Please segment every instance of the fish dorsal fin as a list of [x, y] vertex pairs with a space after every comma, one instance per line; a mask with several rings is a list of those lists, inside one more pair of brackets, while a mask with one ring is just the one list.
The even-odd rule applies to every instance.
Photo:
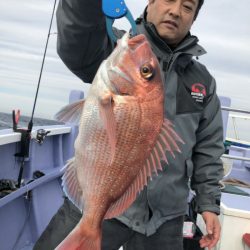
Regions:
[[163, 124], [157, 140], [154, 147], [152, 148], [151, 152], [145, 162], [144, 166], [140, 170], [133, 182], [124, 194], [115, 202], [111, 206], [108, 210], [106, 214], [105, 218], [111, 218], [119, 215], [122, 213], [132, 204], [136, 197], [138, 192], [140, 192], [148, 182], [148, 178], [152, 179], [152, 176], [155, 172], [156, 176], [161, 169], [162, 170], [161, 160], [168, 164], [168, 161], [165, 152], [169, 151], [173, 158], [175, 156], [174, 152], [181, 152], [177, 142], [184, 144], [182, 140], [174, 130], [173, 125], [169, 120], [165, 119]]
[[114, 112], [114, 102], [113, 97], [111, 93], [107, 93], [107, 94], [99, 98], [100, 116], [102, 120], [108, 136], [111, 149], [111, 164], [114, 158], [116, 145], [116, 122]]
[[79, 124], [79, 122], [83, 108], [85, 100], [83, 99], [65, 106], [55, 115], [55, 119], [61, 122], [70, 123], [77, 125]]
[[80, 189], [77, 177], [76, 169], [74, 165], [74, 158], [70, 159], [62, 170], [64, 173], [62, 179], [62, 183], [63, 189], [65, 193], [74, 204], [81, 210], [83, 209], [83, 201], [81, 189]]

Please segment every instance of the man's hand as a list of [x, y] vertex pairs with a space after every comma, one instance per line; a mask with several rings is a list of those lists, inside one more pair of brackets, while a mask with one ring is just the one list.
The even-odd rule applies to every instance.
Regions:
[[206, 225], [206, 229], [208, 234], [203, 236], [201, 240], [200, 241], [200, 246], [201, 248], [208, 247], [209, 250], [211, 250], [217, 243], [220, 237], [221, 229], [220, 223], [218, 217], [215, 213], [206, 211], [206, 212], [201, 213], [204, 220]]

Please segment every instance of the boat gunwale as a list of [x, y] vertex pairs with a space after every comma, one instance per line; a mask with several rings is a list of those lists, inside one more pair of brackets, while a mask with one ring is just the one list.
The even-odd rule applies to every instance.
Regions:
[[[43, 129], [51, 132], [46, 136], [51, 136], [56, 135], [70, 133], [71, 131], [71, 127], [66, 125], [45, 125], [43, 126], [37, 126], [33, 127], [33, 129], [31, 133], [31, 139], [35, 139], [37, 134], [37, 132], [39, 129]], [[21, 139], [21, 133], [19, 132], [15, 132], [11, 129], [2, 129], [4, 130], [0, 130], [0, 146], [12, 143], [19, 142]]]

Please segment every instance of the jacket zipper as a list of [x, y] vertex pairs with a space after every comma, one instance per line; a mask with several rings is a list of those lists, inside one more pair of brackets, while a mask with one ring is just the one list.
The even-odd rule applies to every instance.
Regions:
[[172, 55], [171, 53], [170, 60], [167, 61], [163, 60], [162, 64], [162, 68], [163, 72], [167, 72], [169, 69], [171, 64], [172, 64], [174, 56], [173, 57], [173, 53]]
[[169, 61], [167, 65], [167, 71], [168, 71], [173, 61], [174, 55], [172, 53]]

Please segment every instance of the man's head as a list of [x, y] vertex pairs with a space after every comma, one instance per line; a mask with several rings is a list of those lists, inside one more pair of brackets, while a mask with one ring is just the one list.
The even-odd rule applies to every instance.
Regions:
[[188, 33], [193, 23], [196, 18], [201, 7], [204, 1], [205, 0], [149, 0], [147, 11], [147, 21], [154, 24], [158, 33], [169, 45], [174, 46], [178, 45]]

